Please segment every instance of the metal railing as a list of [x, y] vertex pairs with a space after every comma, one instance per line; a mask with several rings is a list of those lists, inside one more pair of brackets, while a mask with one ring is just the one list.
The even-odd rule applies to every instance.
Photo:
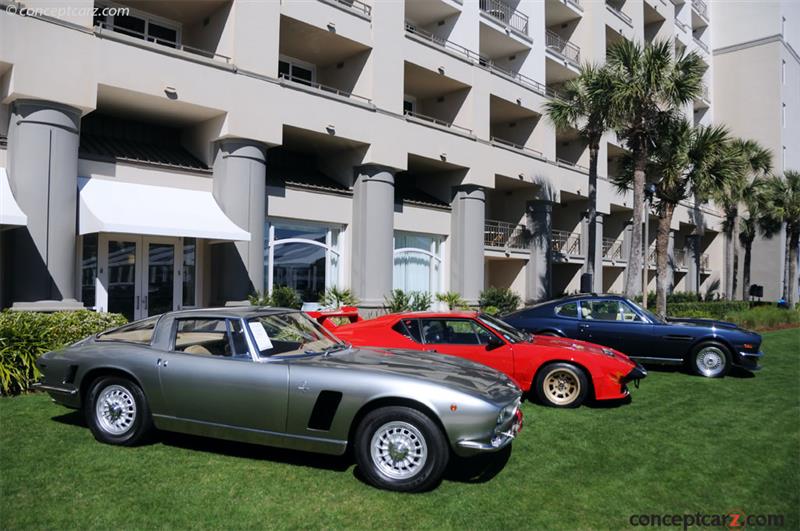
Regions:
[[605, 258], [613, 260], [622, 260], [622, 247], [623, 241], [619, 239], [611, 238], [604, 238], [602, 243], [603, 247], [602, 250], [604, 259]]
[[490, 61], [478, 53], [458, 44], [438, 36], [418, 27], [409, 21], [405, 21], [405, 28], [406, 32], [410, 33], [448, 50], [450, 50], [465, 56], [467, 59], [484, 63]]
[[523, 225], [500, 221], [485, 219], [484, 242], [485, 247], [493, 248], [512, 249], [527, 250], [529, 241], [527, 228]]
[[675, 19], [675, 25], [677, 26], [684, 31], [687, 32], [691, 29], [689, 25], [676, 18]]
[[104, 21], [100, 21], [95, 25], [103, 30], [106, 30], [125, 35], [163, 46], [201, 56], [210, 59], [230, 63], [232, 62], [232, 58], [218, 53], [185, 45], [178, 42], [160, 38], [109, 23]]
[[702, 271], [706, 271], [710, 269], [709, 259], [709, 255], [708, 254], [705, 254], [701, 255], [700, 263], [700, 267]]
[[685, 249], [675, 249], [673, 252], [673, 264], [676, 269], [686, 269], [686, 263], [687, 253]]
[[556, 158], [557, 164], [561, 166], [565, 166], [587, 172], [589, 171], [589, 168], [562, 158]]
[[566, 256], [577, 256], [581, 254], [581, 237], [580, 233], [573, 233], [561, 230], [552, 230], [552, 249], [554, 252], [562, 254]]
[[709, 47], [701, 40], [698, 37], [694, 36], [693, 38], [695, 43], [702, 49], [707, 53], [709, 53]]
[[692, 8], [701, 16], [707, 20], [709, 19], [708, 7], [706, 3], [702, 0], [692, 0]]
[[538, 158], [544, 158], [543, 153], [537, 150], [500, 138], [491, 135], [490, 140], [491, 142], [502, 146], [515, 149], [523, 152], [528, 153]]
[[583, 8], [582, 4], [580, 0], [564, 0], [565, 3], [572, 6], [581, 11], [583, 11]]
[[657, 255], [655, 246], [651, 246], [648, 250], [648, 265], [652, 266], [656, 266], [657, 264]]
[[354, 11], [359, 12], [366, 16], [371, 18], [371, 6], [364, 3], [358, 0], [328, 0], [340, 4]]
[[430, 122], [436, 125], [448, 128], [454, 128], [471, 135], [472, 134], [472, 130], [468, 128], [457, 125], [455, 123], [446, 121], [441, 119], [426, 115], [416, 112], [408, 110], [404, 110], [404, 114], [406, 117], [410, 117], [425, 121]]
[[355, 94], [335, 87], [329, 86], [302, 78], [284, 73], [279, 73], [279, 79], [283, 80], [287, 80], [296, 85], [302, 85], [321, 92], [329, 93], [346, 98], [354, 98], [365, 102], [366, 103], [371, 103], [371, 99], [366, 97]]
[[561, 97], [558, 91], [539, 82], [529, 77], [517, 72], [513, 72], [499, 66], [490, 60], [485, 61], [481, 61], [481, 65], [493, 72], [512, 79], [524, 86], [541, 95], [556, 98], [560, 98]]
[[479, 0], [479, 6], [480, 10], [488, 14], [499, 21], [518, 31], [528, 35], [528, 29], [529, 21], [528, 16], [520, 12], [499, 0]]
[[707, 85], [702, 85], [701, 90], [700, 98], [707, 103], [710, 103], [710, 100], [709, 89]]
[[606, 7], [613, 13], [629, 25], [632, 25], [633, 19], [622, 11], [622, 6], [620, 3], [614, 2], [611, 0], [606, 0]]
[[554, 51], [569, 61], [576, 64], [576, 65], [580, 63], [580, 48], [576, 45], [563, 38], [553, 31], [548, 29], [546, 33], [546, 44], [547, 48]]

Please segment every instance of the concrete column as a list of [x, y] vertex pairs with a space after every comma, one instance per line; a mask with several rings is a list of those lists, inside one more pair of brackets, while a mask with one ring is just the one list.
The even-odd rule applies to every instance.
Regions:
[[220, 207], [235, 224], [250, 233], [251, 241], [233, 242], [212, 245], [211, 259], [215, 283], [212, 287], [212, 300], [216, 303], [245, 300], [250, 294], [265, 290], [264, 279], [264, 229], [266, 218], [266, 146], [257, 141], [242, 139], [226, 139], [219, 142], [213, 168], [213, 195]]
[[484, 241], [485, 219], [485, 192], [483, 188], [476, 186], [460, 186], [454, 188], [452, 197], [451, 234], [451, 274], [450, 289], [461, 294], [468, 304], [477, 305], [480, 293], [484, 285]]
[[8, 291], [6, 296], [15, 309], [46, 311], [83, 308], [76, 300], [75, 274], [77, 231], [77, 175], [79, 136], [81, 112], [77, 109], [53, 102], [25, 100], [17, 100], [12, 106], [9, 129], [7, 170], [12, 191], [20, 207], [28, 218], [28, 226], [10, 231], [5, 245], [9, 255], [6, 270]]
[[366, 165], [355, 168], [353, 203], [352, 272], [351, 283], [354, 294], [359, 298], [361, 307], [368, 311], [382, 308], [384, 304], [384, 297], [390, 293], [393, 285], [393, 250], [395, 169], [377, 165]]
[[699, 292], [699, 286], [697, 281], [698, 277], [699, 259], [700, 246], [699, 245], [699, 236], [695, 234], [686, 236], [686, 250], [687, 270], [685, 282], [686, 290], [688, 292], [696, 293]]
[[603, 252], [604, 218], [602, 213], [596, 213], [596, 232], [595, 236], [596, 246], [596, 251], [594, 265], [593, 290], [596, 293], [601, 293], [604, 291], [603, 286]]
[[530, 246], [530, 257], [526, 269], [526, 301], [539, 301], [549, 299], [552, 295], [552, 201], [537, 200], [526, 203], [526, 222], [527, 228], [531, 235]]
[[[628, 259], [632, 242], [632, 224], [627, 224], [624, 231], [623, 248], [623, 258], [627, 261]], [[624, 273], [624, 278], [626, 283], [629, 275], [633, 275], [638, 281], [635, 285], [635, 289], [633, 295], [641, 293], [641, 287], [642, 269], [632, 271], [629, 263], [627, 263]]]
[[668, 243], [668, 275], [667, 279], [668, 285], [668, 293], [671, 293], [673, 291], [675, 284], [675, 278], [674, 274], [675, 270], [675, 257], [674, 253], [675, 243], [675, 230], [670, 230], [669, 238]]

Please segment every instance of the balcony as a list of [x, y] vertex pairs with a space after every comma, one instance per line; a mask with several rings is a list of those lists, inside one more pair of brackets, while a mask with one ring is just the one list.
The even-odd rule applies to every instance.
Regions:
[[625, 1], [621, 2], [617, 0], [607, 0], [606, 5], [607, 9], [624, 22], [629, 26], [633, 27], [633, 19], [622, 10], [624, 2]]
[[589, 168], [576, 162], [571, 161], [563, 158], [557, 158], [556, 162], [558, 166], [574, 169], [583, 173], [589, 173]]
[[701, 255], [700, 263], [700, 267], [701, 271], [709, 271], [710, 269], [710, 261], [709, 256], [708, 254], [705, 254]]
[[622, 240], [614, 238], [603, 238], [603, 258], [613, 261], [620, 261], [623, 259]]
[[576, 66], [580, 65], [580, 48], [576, 45], [564, 39], [559, 35], [553, 31], [548, 29], [546, 33], [546, 46], [548, 50], [552, 51], [562, 57]]
[[501, 23], [527, 36], [528, 34], [529, 20], [527, 15], [498, 0], [479, 0], [479, 7], [481, 11], [489, 15]]
[[580, 233], [573, 233], [562, 230], [552, 230], [551, 246], [554, 253], [558, 253], [564, 256], [581, 256], [581, 237]]
[[682, 270], [687, 268], [687, 253], [685, 249], [675, 249], [673, 255], [673, 260], [674, 268]]
[[517, 224], [501, 221], [487, 219], [485, 222], [484, 243], [485, 247], [490, 249], [513, 250], [518, 250], [527, 251], [529, 246], [529, 233], [525, 225]]
[[559, 26], [581, 18], [583, 15], [583, 6], [579, 0], [545, 0], [545, 27]]
[[691, 29], [690, 25], [683, 22], [677, 18], [675, 18], [675, 25], [680, 29], [685, 32], [689, 32]]
[[708, 21], [709, 19], [709, 12], [707, 4], [702, 0], [692, 0], [692, 7], [693, 11], [697, 13], [701, 17]]
[[407, 121], [447, 130], [455, 134], [466, 135], [472, 137], [472, 130], [459, 123], [466, 123], [469, 117], [469, 107], [465, 104], [471, 87], [459, 81], [410, 62], [404, 62], [404, 92], [403, 111]]
[[304, 77], [295, 76], [281, 71], [278, 75], [282, 85], [288, 85], [302, 90], [305, 89], [337, 96], [341, 98], [349, 99], [353, 99], [365, 104], [371, 104], [371, 99], [366, 97], [355, 94], [342, 89], [322, 84], [315, 81], [311, 81]]
[[694, 104], [694, 109], [706, 108], [710, 107], [710, 99], [708, 86], [704, 84], [701, 88], [701, 92], [699, 96], [695, 99]]
[[497, 65], [493, 61], [481, 62], [481, 65], [496, 74], [510, 79], [540, 95], [555, 98], [560, 97], [559, 93], [554, 89], [536, 81], [529, 77], [517, 72], [513, 72]]
[[457, 125], [452, 122], [420, 113], [409, 109], [405, 109], [404, 114], [407, 118], [411, 118], [411, 121], [418, 121], [427, 122], [443, 128], [454, 129], [468, 135], [472, 135], [472, 130], [468, 128]]
[[323, 0], [325, 1], [344, 8], [358, 15], [371, 20], [371, 13], [372, 7], [358, 0]]
[[405, 29], [408, 34], [451, 52], [458, 54], [470, 61], [478, 62], [485, 65], [489, 60], [479, 54], [479, 53], [441, 37], [421, 28], [409, 21], [405, 21]]
[[708, 45], [704, 43], [701, 39], [697, 37], [693, 37], [695, 44], [707, 53], [711, 53], [710, 52]]

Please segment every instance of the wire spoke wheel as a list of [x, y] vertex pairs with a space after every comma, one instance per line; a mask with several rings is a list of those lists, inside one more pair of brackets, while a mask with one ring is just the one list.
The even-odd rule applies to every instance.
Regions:
[[370, 449], [371, 457], [374, 465], [380, 472], [393, 479], [403, 480], [411, 478], [418, 474], [423, 468], [428, 458], [428, 449], [426, 441], [421, 432], [409, 422], [393, 421], [384, 424], [376, 430], [371, 440]]
[[558, 368], [546, 374], [543, 384], [543, 390], [550, 401], [557, 405], [568, 405], [575, 401], [581, 392], [581, 382], [577, 375], [571, 370], [564, 368]]
[[123, 386], [114, 384], [104, 388], [97, 397], [95, 404], [95, 418], [98, 426], [107, 433], [116, 436], [126, 434], [132, 427], [136, 419], [137, 411], [136, 402], [132, 393]]
[[719, 348], [715, 346], [707, 346], [698, 351], [695, 357], [695, 362], [698, 372], [704, 376], [709, 377], [714, 377], [720, 375], [725, 371], [727, 363], [727, 358], [724, 352]]

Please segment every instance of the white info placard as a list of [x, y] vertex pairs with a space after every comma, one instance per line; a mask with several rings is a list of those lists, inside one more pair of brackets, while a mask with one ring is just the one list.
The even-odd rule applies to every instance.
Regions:
[[253, 334], [258, 350], [261, 351], [269, 350], [273, 348], [271, 341], [266, 331], [263, 326], [261, 322], [255, 321], [250, 323], [250, 328]]

